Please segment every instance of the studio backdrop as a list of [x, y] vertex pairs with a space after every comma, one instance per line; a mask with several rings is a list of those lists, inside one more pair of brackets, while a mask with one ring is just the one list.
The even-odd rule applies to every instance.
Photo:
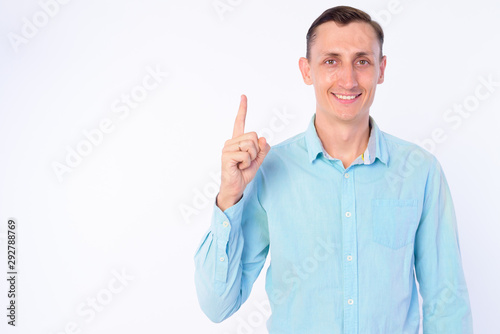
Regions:
[[269, 257], [245, 304], [232, 317], [219, 324], [212, 323], [200, 309], [195, 291], [193, 255], [210, 224], [214, 200], [220, 185], [221, 152], [225, 141], [231, 137], [241, 93], [249, 97], [245, 131], [255, 131], [273, 145], [305, 130], [315, 110], [314, 90], [303, 82], [297, 63], [306, 53], [305, 35], [312, 22], [326, 9], [338, 5], [350, 5], [366, 11], [384, 28], [387, 65], [384, 84], [379, 85], [370, 113], [381, 130], [424, 147], [438, 158], [446, 175], [455, 206], [462, 259], [471, 302], [475, 334], [499, 333], [500, 295], [498, 258], [500, 254], [499, 155], [500, 55], [500, 3], [490, 0], [462, 1], [362, 0], [343, 3], [332, 1], [195, 0], [191, 1], [133, 0], [1, 0], [0, 5], [0, 278], [0, 333], [46, 334], [75, 333], [234, 333], [255, 334], [266, 333], [269, 305], [264, 286]]

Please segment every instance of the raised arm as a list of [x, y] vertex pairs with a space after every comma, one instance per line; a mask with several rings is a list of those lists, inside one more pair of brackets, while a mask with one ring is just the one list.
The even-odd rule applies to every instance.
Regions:
[[264, 137], [258, 138], [256, 132], [244, 133], [247, 104], [246, 96], [243, 95], [235, 123], [232, 138], [225, 143], [222, 153], [222, 165], [221, 188], [215, 200], [210, 228], [205, 234], [195, 253], [195, 283], [199, 302], [202, 310], [213, 322], [221, 322], [236, 312], [249, 296], [251, 289], [265, 262], [269, 247], [269, 243], [266, 214], [259, 201], [259, 186], [262, 180], [258, 170], [270, 148]]

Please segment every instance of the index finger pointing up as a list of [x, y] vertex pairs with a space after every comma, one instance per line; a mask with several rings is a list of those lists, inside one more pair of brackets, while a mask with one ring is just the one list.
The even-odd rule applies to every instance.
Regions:
[[243, 134], [244, 134], [245, 121], [247, 110], [247, 98], [244, 94], [243, 96], [242, 94], [239, 109], [236, 118], [233, 131], [233, 135], [232, 138], [234, 138]]

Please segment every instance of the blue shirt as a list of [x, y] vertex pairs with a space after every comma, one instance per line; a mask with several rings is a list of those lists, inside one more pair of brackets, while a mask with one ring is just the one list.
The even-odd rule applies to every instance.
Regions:
[[345, 169], [342, 162], [327, 155], [316, 132], [314, 114], [306, 131], [272, 147], [253, 180], [248, 184], [240, 201], [223, 212], [214, 204], [211, 226], [203, 237], [195, 253], [195, 281], [200, 308], [213, 322], [220, 322], [234, 314], [247, 299], [269, 253], [271, 260], [266, 275], [265, 286], [272, 312], [267, 322], [269, 334], [321, 334], [325, 333], [364, 334], [418, 334], [420, 317], [416, 279], [423, 299], [423, 334], [459, 334], [472, 333], [472, 319], [468, 293], [462, 266], [456, 219], [450, 191], [441, 166], [435, 156], [416, 145], [381, 131], [370, 115], [371, 130], [367, 150]]

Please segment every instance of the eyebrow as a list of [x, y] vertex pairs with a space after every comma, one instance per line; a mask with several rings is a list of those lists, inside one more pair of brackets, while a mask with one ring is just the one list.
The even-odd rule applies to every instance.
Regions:
[[[366, 56], [373, 56], [374, 54], [373, 52], [369, 52], [362, 51], [360, 52], [355, 53], [356, 58], [357, 57]], [[322, 54], [323, 56], [334, 57], [341, 57], [341, 54], [333, 52], [327, 52]]]

